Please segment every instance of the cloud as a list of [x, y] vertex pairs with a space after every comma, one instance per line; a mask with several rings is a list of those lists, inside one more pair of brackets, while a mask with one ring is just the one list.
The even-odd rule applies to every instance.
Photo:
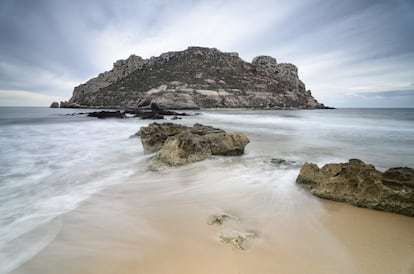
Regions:
[[70, 96], [74, 86], [79, 83], [79, 79], [70, 78], [67, 74], [56, 71], [52, 71], [38, 67], [26, 64], [0, 62], [0, 85], [2, 90], [30, 90], [33, 92], [37, 92], [40, 94], [51, 95]]
[[257, 33], [265, 30], [269, 25], [281, 20], [289, 15], [289, 7], [281, 5], [276, 8], [272, 2], [265, 2], [259, 7], [254, 3], [241, 2], [238, 6], [234, 2], [212, 1], [202, 1], [184, 9], [169, 9], [156, 16], [162, 18], [162, 22], [157, 23], [159, 29], [148, 32], [146, 36], [136, 36], [135, 25], [122, 22], [113, 25], [102, 32], [94, 42], [97, 50], [95, 61], [99, 62], [98, 67], [107, 66], [115, 60], [127, 56], [133, 52], [145, 58], [157, 56], [166, 51], [182, 50], [190, 46], [198, 46], [215, 47], [225, 51], [242, 51], [242, 45]]
[[412, 29], [414, 22], [414, 3], [408, 0], [388, 1], [384, 0], [348, 1], [299, 0], [285, 1], [250, 1], [190, 0], [180, 1], [152, 0], [136, 1], [130, 0], [114, 1], [110, 0], [66, 1], [39, 0], [35, 2], [27, 0], [2, 0], [0, 4], [0, 34], [2, 38], [0, 45], [0, 90], [22, 90], [61, 97], [69, 98], [74, 86], [85, 81], [101, 72], [112, 68], [112, 63], [119, 59], [124, 59], [133, 53], [144, 57], [157, 56], [165, 51], [182, 50], [191, 45], [214, 47], [224, 51], [237, 51], [246, 62], [258, 55], [272, 55], [280, 62], [292, 62], [298, 66], [301, 77], [319, 101], [333, 106], [341, 105], [344, 99], [360, 93], [382, 90], [401, 90], [412, 84], [414, 72], [414, 33]]
[[[383, 91], [374, 92], [364, 93], [357, 93], [360, 95], [368, 97], [371, 96], [376, 96], [386, 99], [384, 98], [403, 97], [414, 97], [414, 90], [412, 89], [410, 90], [401, 90]], [[414, 105], [414, 101], [410, 102]]]
[[3, 106], [14, 106], [18, 107], [29, 106], [49, 106], [53, 101], [59, 102], [64, 100], [64, 97], [41, 94], [35, 92], [20, 90], [0, 90], [0, 101]]

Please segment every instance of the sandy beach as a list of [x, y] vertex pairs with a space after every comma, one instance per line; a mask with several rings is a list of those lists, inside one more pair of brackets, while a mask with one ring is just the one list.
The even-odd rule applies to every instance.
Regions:
[[[360, 208], [340, 203], [322, 200], [312, 196], [294, 184], [296, 170], [276, 170], [264, 160], [258, 162], [248, 158], [234, 160], [219, 158], [156, 174], [149, 172], [133, 175], [128, 179], [130, 183], [110, 188], [95, 195], [76, 210], [57, 219], [44, 226], [46, 230], [57, 228], [56, 238], [42, 251], [12, 273], [55, 273], [58, 268], [60, 273], [289, 273], [412, 273], [414, 269], [414, 218]], [[233, 230], [256, 233], [257, 237], [246, 241], [244, 250], [240, 250], [229, 244], [221, 242], [218, 233]], [[220, 225], [208, 225], [209, 216], [223, 211], [236, 217]], [[261, 174], [259, 181], [255, 174]]]
[[[394, 166], [403, 166], [412, 163], [412, 133], [411, 112], [401, 111], [339, 110], [325, 111], [276, 111], [216, 110], [185, 118], [179, 122], [190, 126], [196, 122], [233, 131], [243, 131], [250, 139], [244, 155], [234, 157], [214, 156], [200, 162], [156, 172], [148, 170], [151, 155], [145, 154], [139, 138], [128, 137], [150, 121], [132, 119], [110, 120], [103, 121], [79, 116], [59, 115], [36, 109], [26, 117], [39, 116], [38, 120], [17, 124], [25, 117], [3, 124], [3, 171], [6, 184], [2, 185], [2, 222], [6, 225], [0, 226], [0, 272], [18, 274], [141, 273], [303, 273], [410, 274], [414, 272], [414, 218], [401, 215], [360, 208], [315, 197], [295, 182], [301, 165], [306, 162], [316, 162], [319, 166], [331, 162], [343, 162], [357, 156], [381, 170]], [[244, 251], [222, 241], [219, 235], [235, 231], [257, 235], [244, 241]], [[223, 213], [235, 216], [221, 225], [208, 225], [212, 215]], [[293, 164], [279, 165], [271, 162], [275, 158], [290, 160]]]

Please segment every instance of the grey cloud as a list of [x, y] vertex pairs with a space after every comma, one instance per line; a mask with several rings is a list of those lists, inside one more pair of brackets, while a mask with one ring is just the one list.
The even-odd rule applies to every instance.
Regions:
[[[364, 93], [360, 92], [356, 94], [367, 97], [373, 96], [388, 97], [386, 98], [395, 97], [413, 97], [414, 99], [414, 89], [412, 90], [395, 90], [385, 91], [371, 92], [367, 93], [367, 92]], [[414, 104], [414, 100], [412, 103]]]
[[[391, 69], [414, 73], [414, 30], [414, 2], [409, 0], [327, 1], [323, 0], [261, 1], [257, 3], [250, 1], [191, 0], [181, 1], [155, 0], [134, 1], [92, 0], [55, 1], [51, 0], [1, 0], [0, 8], [0, 90], [11, 89], [45, 93], [62, 92], [72, 82], [79, 83], [106, 69], [97, 59], [107, 56], [120, 56], [111, 51], [119, 49], [130, 50], [122, 59], [133, 53], [141, 55], [140, 50], [147, 52], [149, 45], [161, 50], [176, 50], [186, 41], [194, 45], [204, 40], [204, 45], [220, 47], [224, 50], [239, 51], [241, 56], [249, 60], [258, 54], [268, 54], [284, 61], [300, 64], [308, 60], [320, 60], [331, 65], [328, 72], [326, 66], [319, 66], [318, 76], [337, 73], [330, 78], [337, 80], [343, 69], [347, 74], [342, 89], [363, 84], [363, 78], [381, 78]], [[227, 33], [220, 32], [221, 28], [235, 24], [229, 31], [254, 25], [258, 27], [220, 43]], [[200, 24], [211, 35], [221, 33], [213, 40], [221, 45], [213, 45], [199, 29]], [[220, 20], [230, 18], [221, 25], [216, 23], [215, 12], [220, 14]], [[402, 76], [396, 77], [394, 83], [412, 81]], [[329, 81], [329, 77], [320, 77], [312, 81]], [[265, 20], [260, 20], [260, 13], [264, 13]], [[331, 92], [314, 90], [316, 96], [321, 92]], [[179, 27], [168, 28], [177, 22]], [[328, 61], [331, 55], [338, 58]], [[388, 96], [372, 93], [371, 96]], [[126, 42], [127, 47], [117, 46]], [[113, 34], [117, 37], [102, 37]], [[338, 83], [331, 82], [332, 88]], [[196, 37], [194, 41], [186, 37]], [[110, 47], [104, 43], [114, 43]], [[47, 82], [47, 78], [57, 80]], [[167, 33], [169, 39], [163, 39]], [[359, 82], [353, 83], [357, 77]], [[70, 89], [64, 93], [70, 94]]]

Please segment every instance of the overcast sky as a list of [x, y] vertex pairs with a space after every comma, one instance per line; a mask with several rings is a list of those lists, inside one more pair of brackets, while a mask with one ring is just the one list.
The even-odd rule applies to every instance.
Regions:
[[320, 102], [336, 107], [414, 107], [414, 0], [344, 0], [232, 1], [170, 1], [156, 0], [150, 1], [116, 0], [0, 0], [0, 106], [48, 106], [51, 101], [61, 101], [70, 99], [74, 87], [103, 71], [110, 70], [114, 62], [134, 54], [147, 58], [169, 51], [183, 50], [189, 46], [201, 46], [214, 47], [224, 51], [239, 52], [241, 58], [250, 62], [256, 55], [271, 55], [281, 62], [290, 62], [298, 65], [300, 77]]

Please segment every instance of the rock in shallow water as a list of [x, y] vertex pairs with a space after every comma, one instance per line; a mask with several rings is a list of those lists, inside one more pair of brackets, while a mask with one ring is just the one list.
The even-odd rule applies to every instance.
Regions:
[[178, 166], [194, 162], [203, 160], [212, 155], [221, 155], [232, 156], [243, 155], [245, 146], [250, 142], [244, 134], [235, 132], [228, 133], [221, 129], [216, 128], [199, 124], [195, 124], [193, 127], [189, 127], [177, 124], [169, 123], [160, 124], [154, 123], [146, 127], [141, 127], [141, 140], [145, 152], [154, 152], [159, 151], [155, 157], [151, 160], [151, 168], [156, 170], [164, 166]]
[[99, 119], [116, 118], [126, 118], [126, 116], [124, 112], [118, 111], [100, 111], [98, 112], [91, 112], [86, 115], [89, 117], [95, 117]]
[[404, 167], [391, 168], [383, 173], [375, 169], [374, 165], [366, 164], [362, 160], [355, 159], [351, 159], [348, 163], [328, 164], [319, 169], [318, 165], [311, 163], [305, 163], [302, 167], [298, 176], [296, 182], [310, 189], [311, 193], [319, 197], [337, 201], [347, 202], [357, 206], [369, 208], [411, 216], [414, 216], [414, 171], [412, 168]]
[[278, 167], [287, 168], [296, 168], [300, 166], [300, 163], [296, 161], [291, 160], [287, 160], [278, 158], [275, 158], [271, 159], [270, 163]]
[[243, 250], [245, 249], [244, 244], [245, 241], [250, 238], [255, 238], [257, 234], [248, 232], [242, 232], [234, 230], [230, 230], [228, 231], [220, 232], [219, 235], [220, 239], [225, 243], [233, 244], [237, 249]]
[[157, 151], [161, 149], [161, 148], [165, 142], [169, 137], [174, 136], [183, 131], [186, 127], [182, 125], [171, 123], [165, 123], [159, 124], [157, 123], [153, 123], [149, 125], [140, 129], [141, 140], [145, 153], [152, 153]]
[[218, 224], [216, 225], [221, 225], [225, 222], [231, 219], [235, 219], [235, 217], [231, 215], [225, 213], [221, 213], [223, 214], [214, 215], [209, 218], [208, 223], [209, 225], [213, 225]]

